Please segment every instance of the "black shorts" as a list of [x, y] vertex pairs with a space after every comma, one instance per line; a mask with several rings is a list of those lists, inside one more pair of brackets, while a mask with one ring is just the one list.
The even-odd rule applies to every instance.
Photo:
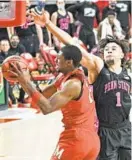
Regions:
[[113, 127], [101, 126], [99, 129], [99, 133], [101, 144], [101, 148], [98, 160], [131, 160], [131, 123], [128, 121], [127, 121], [122, 124], [123, 125]]

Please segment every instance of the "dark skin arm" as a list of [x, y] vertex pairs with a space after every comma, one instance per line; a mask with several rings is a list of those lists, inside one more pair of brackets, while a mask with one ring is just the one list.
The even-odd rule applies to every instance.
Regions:
[[[47, 97], [50, 96], [50, 93], [53, 94], [48, 100], [45, 96], [44, 97], [45, 93], [44, 91], [43, 94], [39, 93], [40, 94], [40, 98], [39, 99], [36, 103], [41, 110], [42, 110], [43, 114], [47, 114], [55, 111], [58, 110], [64, 106], [69, 102], [74, 99], [78, 98], [80, 94], [81, 90], [81, 84], [80, 80], [76, 79], [73, 79], [66, 81], [63, 86], [61, 90], [54, 93], [52, 92], [50, 92], [51, 87], [53, 92], [52, 84], [49, 88], [49, 92], [47, 88], [46, 90], [48, 91]], [[20, 84], [25, 91], [31, 97], [34, 92], [38, 92], [36, 88], [32, 85], [30, 78], [30, 75], [28, 71], [23, 71], [17, 63], [15, 64], [11, 64], [13, 68], [13, 71], [8, 71], [15, 75], [17, 79]]]
[[50, 98], [53, 94], [57, 92], [57, 88], [52, 84], [49, 85], [43, 90], [42, 95], [46, 98]]

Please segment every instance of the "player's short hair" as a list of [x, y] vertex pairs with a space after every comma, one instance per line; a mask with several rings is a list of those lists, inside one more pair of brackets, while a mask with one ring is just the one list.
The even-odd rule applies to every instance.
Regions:
[[2, 42], [5, 41], [9, 43], [9, 40], [7, 39], [4, 39], [0, 40], [0, 46]]
[[19, 40], [19, 36], [17, 34], [13, 34], [12, 36], [11, 34], [11, 39], [14, 37], [18, 37]]
[[99, 43], [99, 48], [100, 48], [104, 49], [105, 47], [108, 43], [113, 43], [111, 42], [115, 43], [120, 46], [124, 54], [127, 55], [125, 54], [129, 52], [129, 44], [127, 40], [119, 40], [112, 36], [108, 35], [106, 38], [102, 39]]
[[107, 16], [111, 15], [116, 16], [116, 12], [115, 12], [111, 10], [109, 12], [108, 10]]
[[80, 62], [82, 58], [82, 54], [79, 48], [73, 45], [68, 45], [64, 46], [61, 50], [61, 51], [66, 61], [67, 60], [73, 60], [73, 63], [75, 67], [79, 66]]

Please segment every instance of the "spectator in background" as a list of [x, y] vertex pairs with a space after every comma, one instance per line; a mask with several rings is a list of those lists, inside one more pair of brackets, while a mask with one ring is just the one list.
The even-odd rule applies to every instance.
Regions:
[[128, 37], [130, 46], [130, 51], [132, 54], [132, 27], [131, 27], [128, 33]]
[[122, 32], [122, 29], [120, 23], [116, 18], [116, 13], [113, 11], [109, 11], [107, 16], [100, 24], [98, 30], [98, 38], [99, 40], [102, 39], [106, 38], [108, 35], [115, 37], [121, 40], [125, 38], [125, 37]]
[[28, 4], [27, 2], [27, 9], [26, 22], [23, 26], [15, 27], [16, 34], [17, 34], [20, 39], [20, 41], [24, 46], [26, 50], [26, 52], [31, 53], [31, 54], [34, 58], [36, 55], [36, 51], [37, 53], [39, 49], [39, 45], [43, 43], [43, 35], [42, 28], [38, 25], [34, 24], [34, 19], [29, 15], [29, 11], [31, 7], [29, 2]]
[[102, 14], [102, 19], [106, 18], [108, 12], [111, 11], [115, 11], [117, 14], [117, 19], [120, 21], [122, 29], [124, 30], [126, 34], [127, 34], [127, 33], [129, 29], [129, 14], [131, 14], [131, 1], [127, 1], [127, 0], [126, 1], [118, 0], [119, 1], [115, 0], [109, 0], [109, 6], [105, 7]]
[[[71, 35], [72, 36], [74, 32], [74, 24], [73, 24], [74, 22], [72, 13], [71, 13], [67, 11], [66, 12], [65, 5], [65, 1], [63, 0], [56, 0], [56, 3], [58, 10], [52, 14], [51, 19], [52, 22], [61, 29], [65, 31]], [[58, 39], [54, 36], [53, 35], [53, 39], [56, 47], [59, 47], [60, 45], [60, 43]]]
[[36, 57], [35, 56], [35, 55], [39, 48], [39, 41], [37, 36], [35, 32], [35, 26], [31, 25], [33, 26], [29, 26], [25, 27], [23, 26], [15, 27], [15, 29], [17, 34], [20, 39], [21, 44], [23, 44], [26, 50], [26, 52], [28, 52], [32, 54], [32, 56]]
[[116, 6], [117, 0], [110, 0], [108, 1], [109, 5], [103, 9], [102, 14], [102, 20], [103, 20], [107, 17], [108, 13], [108, 12], [113, 11], [117, 14], [119, 13], [119, 10]]
[[[45, 26], [41, 26], [40, 28], [40, 26], [35, 24], [36, 30], [39, 40], [40, 46], [44, 43], [43, 42], [48, 45], [51, 46], [52, 46], [51, 34], [47, 29]], [[27, 2], [27, 13], [33, 8], [37, 7], [37, 5], [33, 5], [29, 2], [31, 1], [29, 0]], [[48, 11], [46, 10], [45, 10], [47, 14], [49, 17], [50, 19], [50, 15]], [[33, 21], [32, 24], [34, 24]], [[42, 0], [44, 1], [46, 0]]]
[[[9, 53], [10, 45], [8, 40], [1, 40], [0, 43], [1, 52], [0, 53], [0, 64], [2, 64], [5, 59], [10, 56], [12, 55], [10, 54]], [[8, 83], [9, 93], [9, 98], [10, 98], [12, 102], [12, 106], [14, 106], [14, 108], [17, 104], [16, 98], [15, 97], [13, 93], [13, 89], [11, 85], [9, 84]]]
[[18, 36], [17, 35], [13, 35], [11, 38], [10, 43], [11, 44], [10, 48], [9, 53], [13, 55], [20, 55], [22, 53], [26, 52], [26, 51], [25, 47], [21, 44]]
[[2, 62], [8, 57], [12, 55], [10, 54], [9, 53], [10, 45], [8, 40], [6, 39], [4, 39], [0, 41], [0, 50], [1, 48], [0, 57], [0, 63], [4, 63]]
[[123, 1], [124, 0], [118, 0], [116, 4], [116, 6], [119, 10], [119, 13], [117, 15], [117, 19], [120, 21], [122, 29], [127, 33], [129, 29], [130, 24], [129, 23], [129, 16], [131, 13], [131, 1], [127, 0]]
[[95, 36], [93, 31], [94, 19], [95, 18], [97, 19], [97, 23], [101, 22], [100, 21], [100, 17], [99, 10], [96, 4], [91, 1], [93, 0], [86, 0], [83, 2], [77, 3], [74, 5], [67, 8], [67, 10], [71, 12], [75, 12], [76, 10], [77, 14], [77, 20], [82, 23], [80, 24], [82, 25], [80, 31], [78, 35], [79, 36], [78, 38], [87, 46], [88, 46], [90, 52], [91, 50], [94, 46], [96, 42], [95, 41]]

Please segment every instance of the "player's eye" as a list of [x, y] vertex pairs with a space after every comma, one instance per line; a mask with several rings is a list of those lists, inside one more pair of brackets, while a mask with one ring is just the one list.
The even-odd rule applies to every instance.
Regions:
[[108, 51], [108, 48], [105, 48], [105, 51]]

